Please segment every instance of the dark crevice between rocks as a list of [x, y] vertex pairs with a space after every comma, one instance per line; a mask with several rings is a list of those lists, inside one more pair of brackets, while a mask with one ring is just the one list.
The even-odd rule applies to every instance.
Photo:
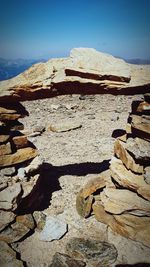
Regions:
[[[8, 244], [12, 250], [16, 253], [16, 259], [22, 262], [24, 267], [27, 267], [27, 263], [21, 259], [21, 254], [16, 250], [15, 250], [14, 246], [13, 248], [10, 244]], [[16, 241], [16, 243], [17, 243], [17, 242]]]
[[[108, 169], [109, 167], [109, 160], [104, 160], [103, 162], [99, 163], [95, 163], [89, 162], [77, 164], [70, 164], [62, 166], [54, 166], [50, 164], [46, 163], [43, 164], [39, 170], [39, 177], [37, 181], [30, 194], [26, 197], [22, 199], [18, 205], [17, 210], [16, 208], [15, 213], [18, 215], [22, 215], [32, 213], [35, 211], [41, 211], [49, 207], [53, 191], [54, 192], [62, 189], [60, 186], [59, 182], [59, 178], [62, 176], [66, 175], [79, 176], [84, 176], [88, 174], [98, 174]], [[69, 178], [68, 181], [69, 183]]]

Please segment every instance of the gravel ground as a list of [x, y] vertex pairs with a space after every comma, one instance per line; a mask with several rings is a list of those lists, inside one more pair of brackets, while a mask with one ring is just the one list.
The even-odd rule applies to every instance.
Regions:
[[[17, 249], [21, 254], [21, 259], [26, 261], [28, 267], [38, 267], [49, 266], [55, 252], [65, 252], [65, 246], [70, 237], [94, 237], [104, 241], [108, 241], [115, 244], [119, 252], [118, 259], [114, 265], [141, 262], [150, 260], [150, 250], [136, 242], [128, 240], [112, 233], [104, 224], [97, 222], [93, 216], [86, 219], [80, 218], [76, 211], [75, 205], [76, 195], [82, 187], [88, 181], [97, 176], [100, 172], [105, 171], [105, 176], [109, 175], [108, 166], [109, 160], [113, 154], [114, 139], [111, 133], [116, 129], [125, 129], [127, 120], [131, 107], [132, 101], [140, 99], [142, 95], [130, 96], [115, 96], [109, 95], [96, 95], [86, 96], [84, 100], [80, 100], [78, 95], [59, 96], [54, 98], [34, 101], [27, 101], [22, 103], [29, 112], [29, 117], [22, 119], [25, 129], [31, 131], [40, 126], [46, 127], [46, 131], [40, 135], [29, 138], [39, 150], [40, 154], [47, 164], [53, 165], [53, 171], [49, 173], [50, 178], [56, 179], [57, 188], [53, 188], [50, 202], [48, 207], [45, 207], [45, 214], [52, 215], [60, 214], [60, 218], [68, 223], [68, 232], [63, 238], [57, 241], [48, 242], [40, 241], [38, 238], [39, 233], [35, 231], [31, 236], [16, 245]], [[57, 133], [47, 129], [55, 123], [59, 124], [63, 122], [79, 123], [83, 126], [78, 129]]]

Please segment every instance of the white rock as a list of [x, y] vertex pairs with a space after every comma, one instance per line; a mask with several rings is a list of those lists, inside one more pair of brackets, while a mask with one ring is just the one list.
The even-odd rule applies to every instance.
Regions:
[[43, 229], [40, 234], [40, 240], [47, 241], [57, 240], [61, 238], [67, 231], [67, 224], [61, 220], [57, 217], [47, 216], [45, 225]]

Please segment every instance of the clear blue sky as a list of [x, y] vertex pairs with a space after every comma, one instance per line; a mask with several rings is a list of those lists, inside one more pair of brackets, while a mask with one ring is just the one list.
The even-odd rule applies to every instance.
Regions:
[[92, 47], [98, 50], [127, 58], [150, 58], [150, 0], [62, 0], [0, 0], [0, 57], [11, 58], [32, 58], [64, 56], [68, 55], [70, 50], [74, 47]]

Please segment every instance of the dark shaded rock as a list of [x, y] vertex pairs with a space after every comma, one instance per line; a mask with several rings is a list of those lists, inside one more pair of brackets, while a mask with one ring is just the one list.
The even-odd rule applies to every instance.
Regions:
[[98, 240], [92, 239], [72, 238], [68, 243], [66, 247], [66, 249], [69, 255], [74, 258], [78, 259], [82, 259], [89, 260], [93, 262], [102, 263], [106, 264], [115, 262], [117, 258], [117, 251], [114, 245], [106, 242], [102, 242]]
[[77, 260], [73, 259], [67, 255], [66, 254], [56, 253], [53, 258], [52, 265], [51, 263], [50, 267], [82, 267], [86, 266], [86, 263], [80, 260]]

